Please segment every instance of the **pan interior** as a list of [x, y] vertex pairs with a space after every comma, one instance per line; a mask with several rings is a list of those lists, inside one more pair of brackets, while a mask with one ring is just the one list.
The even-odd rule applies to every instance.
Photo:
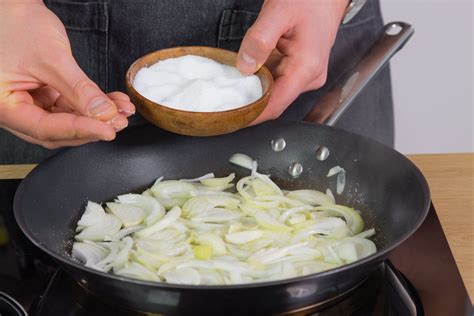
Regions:
[[[330, 127], [283, 121], [273, 121], [231, 134], [215, 137], [197, 138], [175, 135], [148, 125], [131, 129], [111, 143], [96, 143], [63, 151], [44, 162], [23, 181], [15, 199], [15, 214], [20, 226], [30, 239], [60, 256], [68, 258], [75, 226], [88, 200], [99, 202], [109, 201], [118, 195], [130, 192], [139, 192], [152, 184], [155, 179], [162, 176], [166, 179], [193, 178], [212, 171], [218, 176], [234, 172], [240, 177], [248, 175], [248, 170], [231, 165], [228, 160], [233, 153], [244, 153], [259, 161], [259, 172], [271, 174], [275, 182], [283, 189], [314, 189], [324, 191], [329, 187], [335, 195], [337, 203], [347, 205], [359, 209], [368, 229], [374, 227], [377, 233], [374, 239], [379, 249], [384, 249], [412, 230], [424, 216], [429, 197], [424, 181], [414, 166], [404, 157], [393, 150], [368, 139]], [[346, 186], [342, 195], [336, 195], [336, 177], [326, 178], [328, 170], [337, 164], [346, 170]], [[305, 170], [299, 178], [292, 178], [287, 171], [292, 162], [300, 162]], [[269, 143], [279, 136], [286, 140], [286, 148], [280, 152], [273, 151]], [[320, 144], [330, 149], [330, 156], [324, 161], [317, 160], [315, 153]]]

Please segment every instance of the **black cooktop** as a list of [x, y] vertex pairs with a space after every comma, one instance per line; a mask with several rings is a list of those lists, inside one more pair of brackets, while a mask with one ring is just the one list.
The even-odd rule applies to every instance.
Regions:
[[[334, 300], [292, 312], [296, 315], [354, 315], [473, 315], [472, 306], [433, 206], [425, 222], [409, 240], [396, 249], [390, 259], [383, 264], [362, 284], [356, 290]], [[145, 315], [139, 313], [123, 310], [105, 303], [85, 290], [45, 255], [27, 241], [14, 222], [12, 210], [12, 199], [19, 181], [15, 180], [2, 180], [0, 184], [0, 316], [19, 315], [26, 310], [29, 315], [44, 316], [123, 315]], [[2, 309], [2, 301], [4, 306], [10, 304], [11, 309], [17, 311], [9, 313], [6, 308]], [[6, 227], [8, 231], [9, 239], [1, 238]], [[15, 301], [22, 306], [14, 307]]]
[[[355, 316], [372, 315], [423, 315], [423, 308], [418, 295], [410, 283], [388, 262], [383, 264], [360, 286], [353, 292], [335, 301], [328, 302], [322, 305], [313, 306], [300, 310], [291, 312], [288, 314], [303, 315], [317, 315], [321, 316], [336, 315], [351, 315]], [[48, 316], [53, 315], [72, 316], [113, 315], [117, 316], [134, 315], [148, 315], [141, 313], [124, 310], [103, 302], [87, 291], [59, 268], [51, 279], [43, 293], [30, 307], [30, 314], [36, 316]]]

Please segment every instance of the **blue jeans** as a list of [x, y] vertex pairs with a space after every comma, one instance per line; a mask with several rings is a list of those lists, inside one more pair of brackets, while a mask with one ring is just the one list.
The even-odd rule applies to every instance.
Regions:
[[[46, 4], [65, 24], [75, 57], [81, 67], [104, 91], [125, 90], [124, 83], [125, 73], [132, 62], [139, 57], [149, 52], [163, 48], [176, 46], [195, 45], [215, 46], [237, 51], [245, 32], [255, 21], [261, 6], [261, 1], [249, 0], [99, 0], [90, 1], [73, 0], [45, 0]], [[287, 110], [282, 117], [293, 120], [301, 120], [317, 102], [318, 98], [358, 61], [378, 37], [383, 25], [378, 0], [369, 0], [365, 6], [351, 22], [341, 27], [331, 54], [327, 84], [323, 88], [302, 94]], [[385, 68], [357, 99], [336, 125], [341, 128], [373, 138], [392, 147], [394, 137], [392, 100], [389, 69]], [[15, 137], [4, 130], [0, 130], [0, 164], [27, 163], [38, 163], [53, 152], [36, 145], [29, 144]], [[131, 125], [147, 123], [137, 114], [131, 120]]]

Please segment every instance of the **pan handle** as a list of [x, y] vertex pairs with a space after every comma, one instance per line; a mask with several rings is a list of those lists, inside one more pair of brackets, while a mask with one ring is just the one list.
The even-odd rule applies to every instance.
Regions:
[[318, 102], [304, 119], [306, 121], [333, 126], [347, 109], [353, 101], [374, 77], [386, 66], [390, 59], [397, 51], [401, 49], [414, 33], [414, 28], [409, 24], [402, 22], [392, 22], [385, 25], [382, 35], [359, 62], [340, 82], [335, 84]]

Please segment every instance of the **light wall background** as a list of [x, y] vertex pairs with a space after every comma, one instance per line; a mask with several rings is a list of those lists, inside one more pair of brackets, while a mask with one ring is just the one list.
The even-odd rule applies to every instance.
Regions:
[[473, 0], [381, 0], [382, 10], [386, 22], [401, 20], [414, 26], [415, 34], [403, 49], [391, 61], [394, 98], [396, 135], [395, 148], [405, 154], [423, 153], [474, 152], [473, 127], [474, 123], [473, 80], [473, 45], [474, 32], [473, 17], [474, 13]]

